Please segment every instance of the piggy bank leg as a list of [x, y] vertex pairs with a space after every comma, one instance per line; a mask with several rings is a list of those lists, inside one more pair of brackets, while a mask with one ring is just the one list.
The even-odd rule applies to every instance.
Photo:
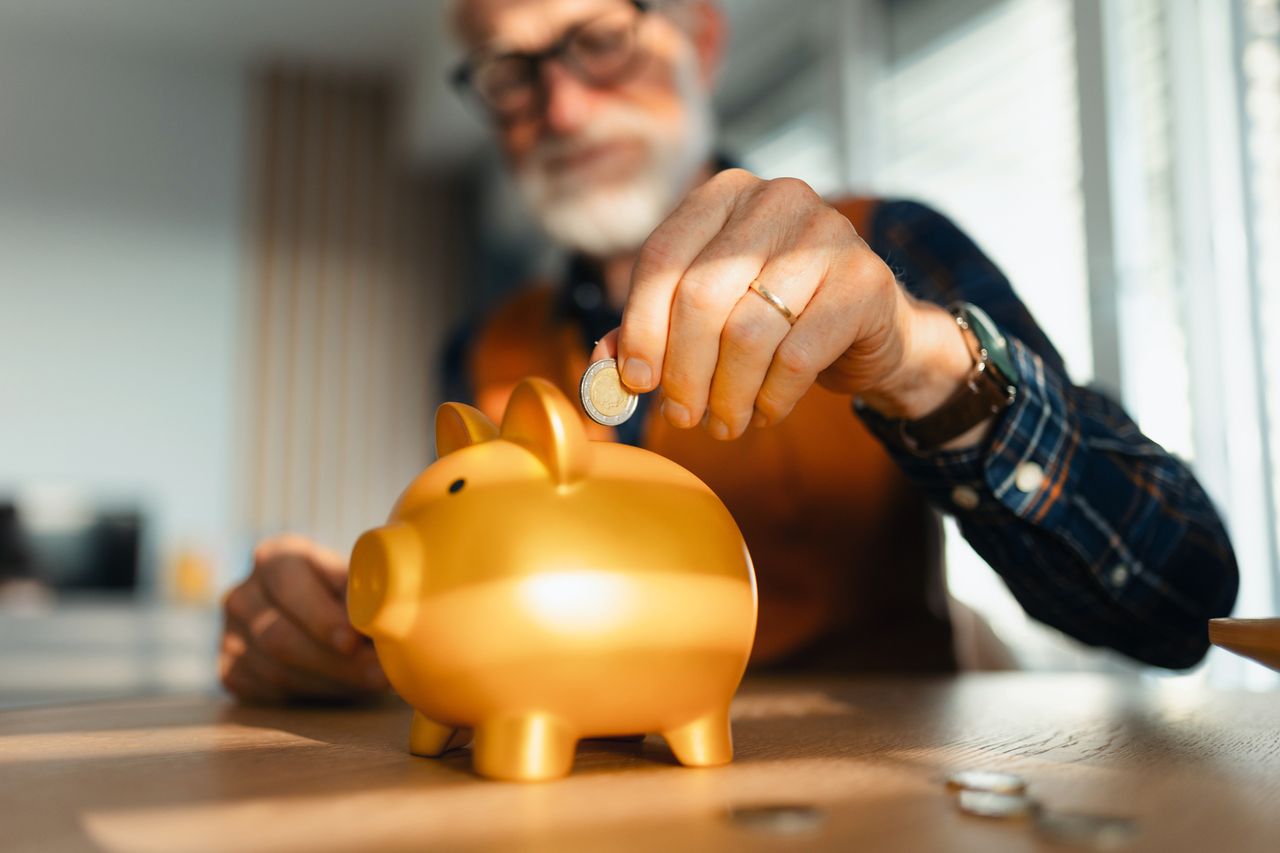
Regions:
[[687, 766], [712, 766], [730, 763], [733, 753], [728, 707], [727, 705], [679, 727], [662, 733], [672, 751], [679, 762]]
[[410, 734], [410, 752], [415, 755], [430, 757], [437, 757], [454, 745], [455, 735], [459, 732], [455, 728], [436, 723], [417, 711], [414, 711]]
[[530, 713], [516, 716], [487, 720], [476, 727], [473, 749], [473, 767], [481, 776], [512, 781], [540, 781], [566, 776], [571, 770], [577, 743], [577, 735], [563, 720], [549, 714]]

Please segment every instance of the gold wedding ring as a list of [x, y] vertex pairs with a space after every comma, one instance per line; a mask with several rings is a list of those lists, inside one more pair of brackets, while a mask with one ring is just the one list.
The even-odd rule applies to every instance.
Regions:
[[753, 280], [750, 285], [750, 289], [756, 293], [772, 306], [790, 325], [794, 325], [798, 318], [777, 295], [762, 286], [756, 281]]

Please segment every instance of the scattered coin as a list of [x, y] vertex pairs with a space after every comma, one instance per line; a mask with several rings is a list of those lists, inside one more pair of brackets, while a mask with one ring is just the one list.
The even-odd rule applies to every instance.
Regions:
[[967, 770], [953, 773], [946, 780], [947, 787], [952, 790], [961, 790], [982, 791], [1006, 794], [1024, 794], [1027, 788], [1025, 780], [1021, 777], [1011, 773], [977, 770]]
[[961, 811], [970, 815], [988, 818], [1007, 819], [1020, 819], [1032, 816], [1038, 810], [1038, 804], [1029, 797], [1019, 794], [1007, 794], [984, 791], [961, 790], [958, 795], [958, 806]]
[[625, 422], [635, 413], [638, 403], [638, 396], [630, 392], [622, 385], [615, 360], [608, 358], [594, 362], [586, 370], [580, 383], [580, 395], [583, 408], [594, 421], [607, 426], [616, 426]]
[[730, 821], [738, 825], [749, 829], [787, 835], [810, 832], [819, 828], [825, 820], [825, 812], [814, 806], [791, 804], [773, 805], [740, 806], [731, 808], [727, 814]]
[[1027, 782], [1019, 775], [997, 771], [968, 770], [951, 773], [946, 780], [947, 789], [957, 792], [957, 806], [962, 812], [979, 817], [1008, 820], [1033, 819], [1035, 831], [1040, 837], [1053, 843], [1109, 850], [1126, 846], [1138, 833], [1137, 823], [1129, 818], [1081, 813], [1056, 812], [1044, 809], [1037, 801], [1026, 795]]
[[1116, 849], [1127, 845], [1138, 833], [1138, 826], [1136, 822], [1128, 818], [1080, 813], [1045, 812], [1037, 813], [1035, 820], [1036, 831], [1043, 837], [1056, 843], [1086, 846], [1098, 849]]

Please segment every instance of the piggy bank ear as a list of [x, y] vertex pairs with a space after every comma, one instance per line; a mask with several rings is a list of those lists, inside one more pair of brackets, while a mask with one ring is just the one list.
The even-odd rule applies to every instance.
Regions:
[[501, 438], [521, 445], [535, 454], [546, 466], [553, 480], [560, 484], [571, 483], [586, 475], [591, 449], [581, 418], [561, 391], [545, 379], [529, 378], [520, 382], [510, 397], [502, 422]]
[[498, 437], [498, 429], [488, 417], [476, 408], [461, 403], [445, 403], [438, 408], [436, 415], [436, 441], [438, 457], [443, 457], [456, 450], [475, 444], [492, 440]]

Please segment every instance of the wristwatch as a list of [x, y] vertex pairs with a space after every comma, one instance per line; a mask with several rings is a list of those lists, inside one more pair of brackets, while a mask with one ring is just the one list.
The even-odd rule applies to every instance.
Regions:
[[958, 302], [951, 311], [974, 360], [973, 366], [962, 385], [936, 410], [915, 421], [900, 421], [900, 433], [905, 444], [912, 450], [923, 452], [934, 450], [1012, 405], [1017, 395], [1016, 370], [1005, 339], [988, 315], [974, 304]]

